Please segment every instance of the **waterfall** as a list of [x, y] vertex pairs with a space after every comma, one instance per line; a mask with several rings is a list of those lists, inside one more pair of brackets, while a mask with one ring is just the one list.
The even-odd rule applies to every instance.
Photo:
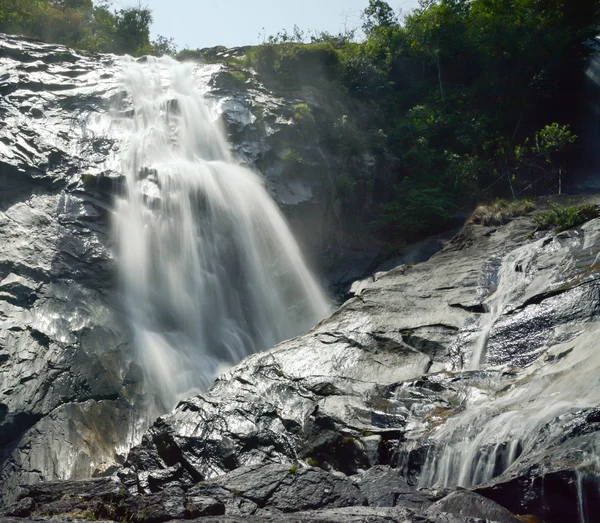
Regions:
[[497, 288], [485, 304], [486, 313], [483, 316], [483, 321], [480, 330], [480, 335], [476, 341], [468, 367], [471, 370], [478, 370], [485, 365], [487, 346], [493, 326], [502, 314], [504, 307], [508, 304], [514, 292], [519, 289], [523, 279], [527, 278], [523, 274], [522, 269], [519, 273], [515, 268], [524, 266], [519, 261], [520, 249], [516, 251], [508, 254], [502, 259], [498, 276]]
[[[588, 246], [594, 245], [600, 231], [590, 225], [583, 233], [572, 238], [547, 242], [548, 238], [517, 248], [503, 257], [499, 270], [496, 291], [486, 301], [487, 310], [468, 370], [455, 381], [457, 412], [428, 437], [429, 447], [419, 480], [419, 487], [471, 487], [485, 483], [524, 464], [532, 456], [543, 456], [546, 451], [564, 443], [567, 419], [577, 420], [578, 412], [596, 408], [600, 402], [600, 354], [597, 341], [600, 335], [600, 323], [579, 325], [575, 314], [573, 320], [555, 326], [550, 335], [550, 346], [532, 347], [532, 353], [546, 354], [544, 358], [516, 371], [502, 366], [493, 370], [485, 363], [488, 340], [494, 325], [502, 316], [510, 315], [515, 304], [553, 288], [565, 281], [567, 275], [584, 274], [595, 265], [598, 254]], [[579, 521], [585, 523], [593, 521], [590, 492], [597, 491], [599, 473], [598, 442], [593, 440], [577, 449], [575, 458], [580, 465], [577, 471], [577, 486]], [[553, 260], [561, 240], [564, 254]], [[565, 242], [570, 242], [576, 257], [570, 255]], [[515, 373], [513, 378], [502, 374], [507, 370]], [[487, 370], [471, 372], [482, 367]]]
[[194, 79], [194, 66], [165, 58], [148, 58], [144, 64], [130, 60], [124, 64], [123, 78], [132, 103], [133, 114], [126, 117], [115, 115], [127, 138], [121, 163], [127, 182], [127, 193], [116, 205], [116, 226], [120, 272], [127, 309], [149, 393], [158, 399], [158, 409], [169, 410], [182, 398], [208, 386], [220, 371], [256, 351], [269, 348], [278, 342], [306, 331], [327, 314], [330, 305], [305, 264], [301, 253], [283, 217], [256, 174], [234, 161], [223, 133], [215, 123]]

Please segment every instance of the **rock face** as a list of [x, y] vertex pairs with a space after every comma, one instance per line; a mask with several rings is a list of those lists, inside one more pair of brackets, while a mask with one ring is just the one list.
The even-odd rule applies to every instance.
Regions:
[[113, 290], [115, 273], [108, 232], [112, 187], [119, 179], [106, 164], [114, 144], [94, 134], [92, 114], [116, 93], [114, 77], [106, 72], [113, 66], [111, 57], [89, 59], [64, 48], [0, 36], [0, 187], [0, 398], [0, 481], [3, 493], [10, 494], [18, 484], [69, 477], [88, 477], [95, 471], [107, 470], [122, 460], [128, 448], [139, 436], [140, 380], [126, 328], [120, 320]]
[[[208, 392], [182, 402], [173, 413], [159, 419], [130, 454], [116, 477], [93, 483], [62, 483], [28, 487], [6, 516], [63, 515], [91, 510], [92, 517], [114, 519], [132, 514], [149, 522], [224, 515], [224, 521], [289, 521], [326, 521], [537, 521], [597, 521], [598, 491], [598, 347], [598, 267], [596, 259], [600, 240], [600, 218], [570, 232], [530, 235], [535, 226], [530, 218], [520, 218], [497, 229], [469, 225], [429, 262], [377, 274], [357, 288], [357, 295], [308, 334], [246, 359], [221, 377]], [[472, 361], [483, 338], [485, 342], [481, 364]], [[458, 486], [472, 487], [468, 490], [451, 490]]]
[[[63, 48], [0, 36], [0, 181], [0, 312], [0, 475], [8, 521], [45, 516], [151, 522], [201, 518], [205, 521], [455, 522], [537, 520], [553, 523], [598, 521], [599, 489], [600, 322], [600, 219], [561, 234], [536, 232], [532, 218], [523, 217], [497, 228], [469, 225], [426, 263], [399, 266], [353, 285], [353, 297], [309, 333], [248, 358], [221, 376], [209, 391], [184, 401], [171, 413], [158, 419], [138, 443], [149, 420], [143, 378], [121, 310], [109, 229], [111, 201], [122, 187], [117, 171], [118, 137], [110, 138], [103, 119], [109, 106], [127, 113], [128, 103], [118, 84], [118, 62], [112, 57], [85, 57]], [[198, 77], [231, 134], [238, 129], [237, 149], [249, 162], [264, 162], [268, 184], [281, 205], [304, 211], [319, 207], [315, 218], [327, 228], [336, 222], [335, 193], [327, 180], [277, 175], [277, 165], [290, 160], [282, 145], [302, 132], [292, 115], [295, 101], [276, 97], [250, 75], [238, 97], [226, 68], [213, 66], [199, 70]], [[114, 472], [113, 476], [93, 480], [34, 484], [52, 479], [80, 479]], [[312, 239], [323, 247], [331, 239], [316, 229]], [[259, 102], [265, 106], [261, 125], [251, 109]], [[320, 155], [313, 143], [306, 153]]]
[[[452, 494], [436, 503], [408, 488], [397, 474], [394, 482], [388, 468], [380, 467], [372, 470], [369, 481], [343, 477], [317, 468], [308, 467], [300, 469], [272, 464], [241, 468], [223, 477], [186, 487], [174, 483], [148, 495], [131, 495], [118, 481], [110, 478], [80, 482], [47, 483], [27, 488], [20, 500], [6, 511], [7, 521], [20, 521], [41, 515], [61, 522], [65, 518], [117, 521], [129, 520], [153, 522], [188, 520], [240, 522], [245, 521], [268, 522], [330, 522], [350, 523], [354, 522], [455, 523], [470, 523], [492, 521], [499, 523], [514, 523], [519, 521], [505, 509], [488, 499], [472, 492]], [[366, 484], [380, 481], [404, 491], [404, 495], [397, 498], [383, 499]], [[468, 494], [469, 503], [458, 505], [456, 500]]]
[[[310, 333], [253, 356], [220, 377], [210, 391], [181, 403], [173, 413], [158, 420], [130, 455], [119, 477], [130, 491], [149, 494], [174, 483], [190, 489], [195, 483], [228, 478], [242, 467], [270, 466], [274, 467], [317, 466], [328, 472], [354, 478], [371, 505], [425, 506], [423, 500], [407, 484], [437, 488], [468, 486], [517, 514], [534, 514], [546, 522], [594, 521], [598, 497], [598, 363], [597, 343], [600, 283], [596, 258], [600, 244], [600, 220], [595, 220], [574, 231], [531, 237], [535, 227], [530, 218], [521, 218], [497, 229], [469, 225], [430, 261], [413, 267], [402, 266], [364, 282], [352, 299]], [[449, 499], [428, 511], [514, 522], [509, 510], [492, 509], [473, 494], [474, 499]], [[472, 356], [485, 340], [483, 364], [475, 366]], [[396, 469], [380, 471], [382, 465]]]
[[[123, 191], [123, 179], [118, 170], [121, 137], [111, 129], [110, 111], [126, 117], [132, 107], [119, 79], [123, 60], [115, 56], [83, 55], [61, 46], [49, 45], [22, 38], [0, 35], [0, 424], [0, 484], [10, 500], [18, 484], [54, 479], [83, 478], [108, 471], [122, 462], [133, 443], [138, 441], [150, 422], [148, 398], [143, 397], [143, 377], [122, 308], [110, 224], [114, 198]], [[246, 83], [235, 83], [226, 65], [200, 66], [196, 72], [198, 83], [213, 108], [215, 117], [221, 119], [242, 160], [261, 168], [270, 191], [299, 230], [303, 223], [305, 243], [318, 252], [325, 252], [337, 227], [334, 175], [330, 168], [337, 160], [320, 152], [315, 140], [304, 137], [302, 127], [294, 118], [294, 106], [320, 94], [299, 93], [286, 97], [276, 95], [248, 71]], [[287, 142], [303, 146], [306, 163], [311, 153], [318, 159], [310, 163], [311, 176], [286, 172]], [[325, 120], [328, 113], [316, 111]]]

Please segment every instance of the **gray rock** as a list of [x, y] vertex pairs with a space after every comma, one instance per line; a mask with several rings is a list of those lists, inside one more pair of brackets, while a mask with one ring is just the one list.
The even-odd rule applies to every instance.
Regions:
[[522, 521], [508, 511], [508, 510], [494, 502], [482, 496], [470, 491], [456, 491], [436, 503], [427, 510], [427, 514], [434, 514], [445, 513], [463, 517], [467, 517], [484, 519], [500, 523], [518, 523]]
[[[394, 466], [410, 483], [428, 487], [454, 487], [458, 481], [455, 469], [464, 463], [470, 485], [485, 483], [509, 469], [527, 473], [551, 448], [556, 460], [568, 459], [577, 469], [592, 455], [578, 439], [578, 434], [596, 434], [595, 418], [559, 402], [556, 410], [544, 408], [542, 399], [547, 383], [532, 377], [550, 372], [567, 377], [579, 360], [594, 352], [598, 297], [598, 273], [590, 258], [598, 249], [600, 220], [592, 221], [567, 238], [546, 237], [533, 242], [526, 237], [534, 226], [528, 218], [520, 218], [494, 231], [478, 226], [469, 226], [430, 261], [412, 267], [402, 266], [364, 282], [361, 295], [351, 299], [310, 333], [250, 357], [219, 378], [210, 391], [184, 402], [149, 431], [142, 445], [131, 452], [126, 465], [131, 477], [141, 477], [146, 471], [182, 462], [199, 481], [228, 474], [239, 467], [279, 463], [281, 475], [299, 459], [326, 470], [351, 475], [368, 469], [363, 494], [375, 504], [403, 504], [421, 508], [429, 504], [428, 496], [417, 493], [402, 481], [390, 486], [397, 472], [383, 473], [376, 465]], [[529, 276], [519, 276], [497, 318], [486, 316], [486, 299], [491, 299], [499, 284], [500, 263], [520, 256]], [[501, 409], [508, 390], [516, 413], [523, 411], [523, 422], [494, 429], [496, 401]], [[489, 317], [495, 321], [488, 327], [487, 360], [479, 371], [469, 370], [467, 364]], [[527, 424], [531, 401], [540, 401], [539, 421]], [[539, 500], [516, 513], [543, 514]], [[595, 389], [587, 388], [579, 398], [593, 406]], [[501, 440], [503, 429], [518, 431], [524, 440], [515, 442], [510, 432]], [[574, 454], [565, 441], [573, 433]], [[576, 511], [575, 496], [565, 502]], [[570, 386], [559, 394], [574, 394]], [[513, 277], [504, 267], [504, 279]], [[500, 495], [502, 505], [513, 507]], [[553, 386], [562, 387], [562, 377]], [[134, 488], [145, 488], [138, 480]], [[469, 437], [472, 426], [478, 431]]]
[[269, 500], [268, 506], [283, 512], [295, 512], [325, 507], [332, 508], [366, 505], [366, 497], [349, 479], [328, 473], [317, 468], [309, 468], [300, 470], [290, 476], [285, 478]]
[[387, 466], [378, 465], [369, 469], [360, 477], [358, 485], [362, 493], [367, 497], [369, 506], [376, 507], [393, 507], [397, 506], [420, 510], [427, 507], [431, 503], [428, 498], [411, 487], [398, 469], [393, 469]]

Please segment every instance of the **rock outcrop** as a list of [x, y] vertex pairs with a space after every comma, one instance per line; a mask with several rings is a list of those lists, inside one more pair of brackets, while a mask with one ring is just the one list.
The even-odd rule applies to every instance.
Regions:
[[[131, 104], [119, 78], [124, 59], [107, 55], [92, 55], [19, 37], [0, 35], [0, 340], [0, 481], [3, 493], [14, 493], [18, 484], [57, 479], [84, 478], [108, 471], [120, 464], [154, 417], [144, 395], [143, 374], [139, 366], [119, 294], [111, 221], [114, 198], [123, 192], [124, 181], [118, 169], [122, 137], [111, 123], [111, 112], [127, 118]], [[225, 65], [207, 65], [196, 69], [198, 85], [222, 122], [241, 159], [265, 171], [267, 187], [314, 252], [325, 252], [332, 241], [330, 236], [337, 228], [333, 165], [336, 159], [319, 151], [313, 140], [303, 137], [301, 126], [294, 118], [294, 106], [309, 99], [300, 92], [286, 98], [268, 89], [249, 71], [245, 83], [236, 82]], [[310, 163], [311, 174], [288, 176], [285, 159], [291, 142], [304, 148], [305, 163], [311, 150], [320, 160]]]
[[[597, 346], [599, 289], [597, 257], [600, 238], [600, 218], [566, 233], [536, 233], [532, 219], [524, 217], [496, 229], [470, 224], [429, 262], [374, 275], [357, 288], [357, 295], [310, 333], [250, 357], [220, 377], [209, 391], [181, 403], [174, 412], [157, 420], [114, 478], [88, 483], [59, 483], [29, 487], [6, 513], [12, 517], [87, 513], [99, 518], [113, 519], [129, 515], [149, 522], [223, 516], [223, 521], [412, 521], [522, 521], [595, 521], [598, 498], [598, 435]], [[480, 368], [469, 370], [473, 354], [487, 328], [484, 360]], [[494, 297], [504, 296], [503, 305], [493, 313]], [[460, 484], [471, 490], [454, 490]]]
[[[591, 221], [578, 230], [532, 236], [535, 226], [530, 218], [520, 218], [497, 229], [469, 225], [430, 261], [413, 267], [402, 266], [363, 282], [356, 295], [310, 333], [250, 357], [220, 377], [209, 392], [182, 402], [173, 413], [158, 420], [128, 458], [119, 478], [130, 491], [150, 494], [174, 483], [189, 488], [194, 484], [233, 474], [242, 467], [270, 466], [287, 468], [317, 466], [328, 472], [358, 479], [364, 490], [387, 500], [400, 499], [410, 508], [413, 493], [404, 498], [401, 477], [386, 478], [376, 467], [393, 466], [413, 485], [438, 488], [468, 486], [519, 514], [534, 514], [548, 522], [593, 520], [598, 500], [598, 391], [594, 384], [598, 370], [597, 340], [600, 286], [597, 259], [600, 237], [600, 220]], [[486, 361], [473, 371], [469, 362], [484, 336]], [[498, 295], [504, 299], [496, 311], [490, 309]], [[449, 501], [440, 507], [455, 506]]]
[[86, 57], [62, 47], [41, 44], [2, 36], [0, 40], [0, 239], [0, 473], [3, 494], [12, 494], [18, 484], [70, 477], [88, 477], [95, 471], [106, 471], [123, 460], [129, 446], [139, 438], [142, 397], [139, 371], [114, 291], [116, 277], [109, 232], [113, 183], [118, 185], [118, 176], [107, 164], [115, 143], [94, 132], [92, 115], [118, 92], [114, 75], [109, 73], [114, 65], [112, 57]]

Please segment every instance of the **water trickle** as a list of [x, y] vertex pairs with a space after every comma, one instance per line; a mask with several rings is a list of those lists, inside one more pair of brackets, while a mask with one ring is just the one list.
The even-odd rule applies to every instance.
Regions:
[[497, 288], [486, 302], [485, 305], [486, 312], [483, 316], [481, 330], [480, 334], [476, 341], [470, 361], [468, 366], [469, 370], [480, 370], [485, 363], [487, 346], [493, 326], [502, 314], [505, 306], [509, 305], [512, 294], [521, 287], [521, 283], [526, 277], [523, 267], [525, 263], [520, 257], [524, 254], [518, 249], [506, 255], [502, 260], [497, 278]]
[[119, 201], [116, 214], [120, 267], [127, 307], [149, 390], [159, 399], [159, 409], [170, 410], [181, 398], [209, 385], [219, 371], [248, 355], [308, 329], [327, 314], [329, 306], [323, 293], [304, 263], [302, 255], [281, 213], [270, 198], [257, 175], [234, 162], [223, 134], [215, 124], [195, 82], [193, 67], [170, 60], [149, 58], [146, 63], [129, 62], [124, 65], [124, 81], [132, 102], [134, 117], [120, 120], [130, 138], [122, 159], [122, 169], [127, 179], [127, 196]]
[[[555, 328], [553, 341], [545, 358], [521, 369], [488, 369], [458, 374], [453, 386], [456, 390], [455, 413], [428, 437], [429, 448], [419, 481], [420, 487], [468, 487], [483, 484], [504, 473], [527, 467], [531, 456], [546, 456], [550, 449], [559, 448], [565, 439], [565, 425], [586, 426], [585, 416], [600, 404], [600, 353], [597, 342], [600, 331], [600, 323], [573, 320]], [[503, 258], [499, 272], [498, 287], [486, 302], [491, 314], [483, 327], [470, 368], [476, 368], [475, 363], [485, 364], [487, 343], [494, 324], [514, 307], [580, 274], [578, 247], [588, 251], [588, 243], [596, 245], [599, 233], [591, 227], [585, 234], [586, 239], [560, 240], [571, 243], [575, 258], [556, 240], [551, 242], [539, 241], [516, 249]], [[598, 461], [597, 444], [592, 441], [588, 449], [582, 438], [569, 458], [564, 453], [548, 457], [548, 464], [558, 459], [570, 459], [578, 481], [574, 486], [580, 523], [595, 521], [590, 512], [600, 498], [600, 466]], [[595, 257], [593, 252], [583, 260], [589, 266]], [[562, 343], [558, 341], [568, 332]]]

